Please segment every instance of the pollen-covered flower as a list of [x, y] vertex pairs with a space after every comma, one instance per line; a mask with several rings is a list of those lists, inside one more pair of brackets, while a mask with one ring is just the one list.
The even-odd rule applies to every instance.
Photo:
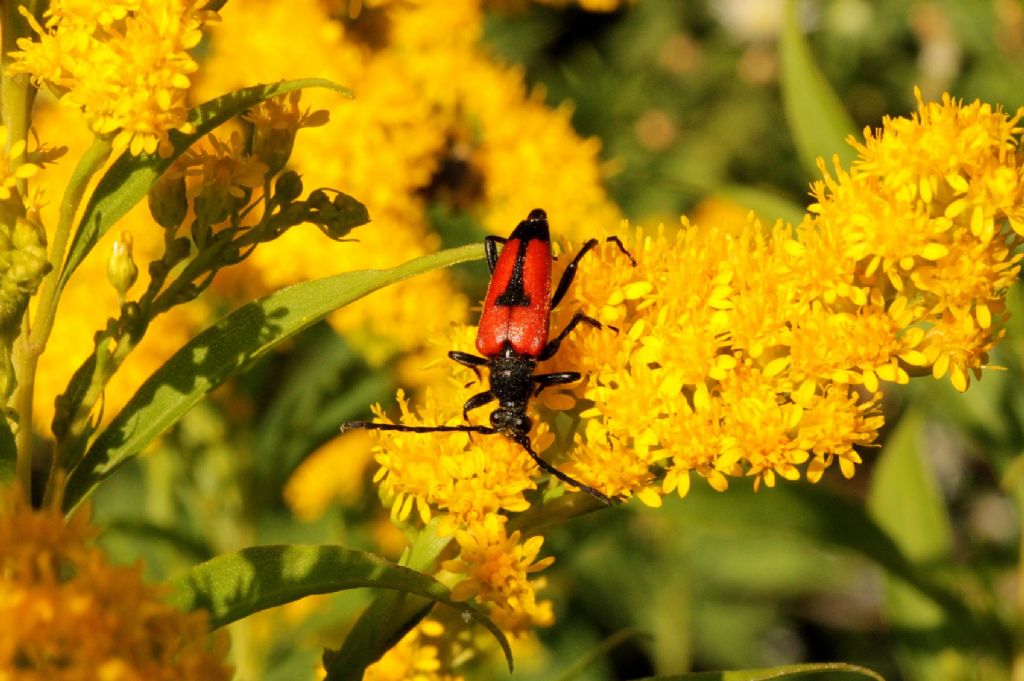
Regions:
[[209, 636], [205, 612], [185, 614], [162, 602], [160, 591], [142, 582], [139, 567], [118, 567], [110, 564], [101, 550], [89, 544], [95, 533], [82, 513], [75, 516], [66, 526], [59, 511], [34, 511], [10, 491], [0, 497], [0, 615], [4, 623], [4, 633], [0, 640], [0, 678], [35, 680], [92, 678], [214, 681], [231, 678], [231, 670], [222, 662], [227, 650], [225, 635]]
[[550, 601], [537, 602], [535, 590], [543, 585], [543, 580], [531, 580], [531, 575], [544, 569], [554, 562], [553, 556], [536, 560], [544, 539], [537, 535], [522, 542], [519, 530], [508, 534], [504, 516], [489, 514], [481, 520], [469, 523], [467, 529], [456, 532], [455, 537], [459, 547], [459, 558], [446, 561], [441, 565], [446, 571], [465, 576], [452, 590], [453, 599], [462, 601], [474, 596], [477, 600], [490, 606], [489, 615], [505, 631], [514, 635], [527, 633], [532, 626], [549, 626], [554, 621]]
[[20, 39], [11, 70], [30, 74], [36, 82], [48, 84], [64, 105], [81, 110], [91, 130], [97, 135], [112, 135], [115, 153], [128, 149], [133, 154], [170, 152], [169, 131], [191, 132], [194, 128], [187, 120], [186, 94], [197, 66], [189, 51], [199, 43], [204, 25], [216, 18], [216, 13], [202, 9], [206, 0], [142, 0], [114, 3], [97, 3], [54, 0], [46, 11], [43, 25], [26, 15], [36, 34], [36, 40]]
[[1014, 253], [1024, 234], [1024, 172], [1019, 153], [1020, 118], [1024, 109], [1011, 116], [979, 100], [966, 105], [945, 95], [940, 102], [924, 103], [918, 91], [918, 113], [904, 118], [886, 118], [881, 129], [866, 132], [864, 144], [850, 140], [860, 153], [849, 172], [837, 167], [834, 177], [823, 169], [824, 179], [813, 185], [812, 227], [835, 247], [847, 270], [855, 267], [860, 285], [874, 288], [876, 299], [891, 307], [901, 300], [905, 310], [913, 310], [914, 326], [908, 333], [916, 345], [906, 364], [929, 366], [937, 379], [948, 373], [953, 386], [962, 391], [969, 385], [970, 371], [979, 376], [989, 350], [1000, 335], [999, 324], [1005, 316], [1004, 295], [1019, 273], [1021, 255]]

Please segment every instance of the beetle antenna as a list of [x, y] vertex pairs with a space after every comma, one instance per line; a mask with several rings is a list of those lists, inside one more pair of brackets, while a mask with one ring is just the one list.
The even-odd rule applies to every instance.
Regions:
[[514, 441], [522, 447], [527, 452], [537, 465], [566, 484], [571, 485], [590, 495], [607, 506], [611, 506], [613, 502], [611, 498], [596, 489], [577, 480], [547, 462], [543, 459], [533, 450], [527, 437], [514, 437]]
[[460, 432], [490, 434], [497, 434], [497, 430], [492, 427], [480, 425], [436, 426], [411, 426], [399, 424], [390, 424], [367, 421], [352, 421], [342, 425], [341, 429], [342, 433], [355, 429], [377, 430], [422, 433], [441, 432]]

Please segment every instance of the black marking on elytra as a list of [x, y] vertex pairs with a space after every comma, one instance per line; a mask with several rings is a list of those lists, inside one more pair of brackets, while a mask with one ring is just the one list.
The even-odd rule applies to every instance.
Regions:
[[546, 243], [550, 243], [550, 234], [545, 212], [541, 209], [534, 209], [527, 218], [519, 223], [507, 241], [517, 241], [516, 258], [512, 274], [504, 291], [495, 301], [495, 305], [505, 307], [529, 307], [532, 302], [524, 288], [524, 269], [529, 243], [534, 240], [539, 240]]
[[495, 306], [506, 307], [528, 307], [532, 304], [530, 297], [526, 294], [524, 286], [524, 269], [527, 251], [527, 241], [520, 241], [516, 244], [518, 249], [512, 274], [504, 291], [495, 301]]

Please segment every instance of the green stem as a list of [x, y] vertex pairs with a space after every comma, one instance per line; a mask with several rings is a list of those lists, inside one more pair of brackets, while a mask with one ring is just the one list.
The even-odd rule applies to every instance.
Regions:
[[[8, 74], [8, 67], [13, 61], [9, 54], [17, 49], [17, 40], [29, 35], [31, 31], [26, 20], [19, 12], [19, 7], [24, 6], [31, 12], [35, 11], [37, 2], [1, 2], [0, 26], [3, 30], [0, 40], [0, 65], [2, 65], [2, 109], [3, 123], [7, 129], [7, 136], [4, 152], [8, 155], [13, 143], [26, 139], [30, 121], [30, 112], [35, 90], [31, 85], [29, 74]], [[11, 158], [11, 165], [16, 166], [23, 161], [23, 153], [16, 158]], [[18, 184], [19, 191], [25, 191], [25, 180], [20, 180]]]
[[42, 354], [54, 323], [56, 309], [60, 295], [58, 288], [61, 270], [72, 233], [76, 215], [89, 183], [93, 176], [103, 167], [111, 153], [111, 144], [109, 140], [97, 137], [81, 158], [65, 190], [57, 227], [54, 233], [49, 259], [52, 269], [44, 281], [40, 293], [39, 308], [34, 318], [30, 342], [31, 348], [37, 357]]
[[66, 188], [49, 257], [51, 270], [44, 280], [39, 293], [39, 305], [31, 325], [27, 322], [15, 348], [15, 366], [18, 385], [15, 397], [15, 407], [19, 414], [20, 426], [17, 437], [19, 477], [27, 491], [31, 488], [31, 463], [33, 443], [33, 429], [32, 425], [35, 375], [39, 358], [44, 351], [55, 320], [55, 315], [60, 293], [58, 286], [60, 270], [71, 235], [75, 217], [90, 180], [103, 166], [109, 156], [111, 148], [109, 141], [97, 138], [81, 158]]

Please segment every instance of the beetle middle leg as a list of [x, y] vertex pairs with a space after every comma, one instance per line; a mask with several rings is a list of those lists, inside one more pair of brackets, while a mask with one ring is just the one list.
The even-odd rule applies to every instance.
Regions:
[[557, 352], [562, 341], [581, 323], [585, 323], [594, 328], [600, 329], [605, 327], [599, 321], [587, 315], [580, 311], [577, 311], [570, 321], [557, 337], [548, 342], [544, 349], [538, 357], [538, 361], [549, 359]]
[[580, 372], [561, 372], [535, 375], [531, 379], [536, 386], [532, 397], [537, 397], [543, 390], [549, 387], [577, 382], [582, 378]]
[[490, 391], [485, 391], [471, 396], [465, 403], [463, 407], [463, 416], [464, 420], [468, 420], [468, 412], [483, 406], [491, 402], [495, 399], [495, 395]]
[[488, 361], [486, 358], [460, 351], [449, 351], [448, 355], [450, 359], [471, 369], [479, 380], [481, 380], [481, 376], [479, 371], [479, 367], [488, 365]]

